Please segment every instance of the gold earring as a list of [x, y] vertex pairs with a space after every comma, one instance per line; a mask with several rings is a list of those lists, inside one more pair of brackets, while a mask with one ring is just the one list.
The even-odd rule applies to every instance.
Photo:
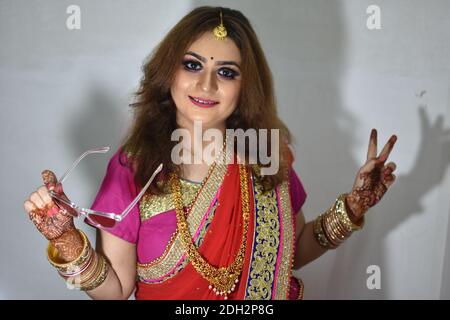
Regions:
[[223, 24], [222, 15], [222, 11], [220, 11], [220, 21], [221, 19], [220, 25], [216, 26], [213, 30], [214, 38], [215, 36], [216, 40], [223, 40], [226, 38], [227, 34], [227, 32]]

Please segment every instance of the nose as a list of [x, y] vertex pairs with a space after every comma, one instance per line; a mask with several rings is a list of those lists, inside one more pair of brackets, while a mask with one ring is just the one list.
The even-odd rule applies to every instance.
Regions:
[[217, 90], [218, 89], [217, 80], [215, 74], [211, 72], [204, 72], [199, 79], [199, 80], [198, 84], [201, 90], [205, 92], [212, 92]]

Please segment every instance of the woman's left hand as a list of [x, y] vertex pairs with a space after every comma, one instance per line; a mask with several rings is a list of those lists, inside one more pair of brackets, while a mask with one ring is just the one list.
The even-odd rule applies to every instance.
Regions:
[[347, 194], [346, 201], [348, 214], [353, 222], [357, 222], [368, 210], [379, 202], [388, 189], [394, 182], [396, 177], [393, 173], [396, 168], [395, 162], [385, 163], [391, 152], [397, 139], [396, 135], [392, 135], [377, 158], [377, 133], [376, 129], [372, 129], [369, 144], [366, 163], [360, 169], [357, 175], [351, 193]]

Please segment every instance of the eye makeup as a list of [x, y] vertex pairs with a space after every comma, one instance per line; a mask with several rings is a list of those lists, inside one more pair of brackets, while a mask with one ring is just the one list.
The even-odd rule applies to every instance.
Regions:
[[[184, 59], [182, 63], [186, 71], [195, 72], [202, 70], [202, 65], [199, 61], [191, 59]], [[235, 79], [236, 77], [240, 75], [239, 73], [234, 70], [230, 68], [223, 67], [218, 70], [218, 74], [222, 77], [231, 80]]]

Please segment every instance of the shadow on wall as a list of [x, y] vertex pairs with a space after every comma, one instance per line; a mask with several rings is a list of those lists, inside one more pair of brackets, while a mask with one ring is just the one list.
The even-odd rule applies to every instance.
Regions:
[[[343, 106], [340, 84], [345, 72], [346, 40], [342, 9], [338, 2], [322, 1], [298, 1], [285, 6], [266, 2], [259, 3], [256, 9], [253, 2], [226, 2], [231, 7], [242, 11], [251, 21], [262, 44], [273, 73], [280, 115], [286, 122], [304, 154], [297, 153], [296, 167], [307, 191], [312, 215], [306, 218], [310, 220], [326, 209], [339, 192], [351, 186], [357, 171], [363, 163], [356, 163], [352, 156], [352, 146], [356, 144], [355, 129], [358, 124], [353, 116]], [[361, 287], [366, 283], [365, 263], [367, 256], [383, 268], [383, 274], [388, 274], [391, 267], [386, 259], [383, 242], [387, 235], [410, 216], [421, 212], [420, 198], [440, 182], [450, 160], [448, 154], [450, 143], [442, 138], [449, 133], [443, 129], [443, 119], [439, 118], [435, 124], [431, 124], [424, 109], [419, 109], [419, 115], [422, 121], [422, 141], [414, 168], [409, 174], [397, 177], [396, 183], [382, 202], [383, 210], [372, 209], [370, 219], [375, 228], [367, 228], [358, 236], [359, 241], [351, 241], [336, 251], [335, 255], [329, 254], [321, 258], [315, 270], [308, 270], [304, 279], [306, 284], [306, 298], [332, 298], [346, 299], [355, 298], [388, 299], [392, 290], [387, 283], [382, 283], [382, 290], [369, 290]], [[119, 99], [113, 93], [93, 83], [86, 94], [86, 102], [80, 106], [80, 111], [69, 124], [67, 140], [77, 156], [92, 146], [108, 145], [112, 148], [108, 155], [92, 155], [102, 160], [87, 161], [81, 170], [84, 179], [94, 190], [104, 174], [107, 161], [117, 149], [126, 121], [118, 110], [129, 108], [118, 104]], [[437, 174], [429, 175], [436, 172], [433, 162], [442, 150], [447, 151]], [[205, 4], [212, 5], [224, 5], [216, 1], [192, 1], [192, 8]], [[377, 249], [368, 251], [369, 246]]]
[[[297, 160], [294, 165], [305, 186], [309, 198], [304, 207], [307, 220], [309, 221], [328, 208], [339, 193], [351, 188], [356, 174], [363, 163], [356, 163], [352, 155], [352, 147], [361, 141], [368, 144], [370, 129], [365, 137], [356, 137], [358, 122], [343, 104], [340, 86], [346, 70], [347, 42], [342, 3], [331, 1], [300, 1], [277, 4], [267, 1], [255, 3], [232, 1], [225, 5], [218, 1], [192, 1], [192, 8], [202, 5], [222, 5], [237, 9], [249, 18], [260, 40], [273, 73], [279, 111], [297, 141], [297, 146], [302, 152], [296, 152]], [[431, 124], [425, 109], [419, 107], [418, 112], [422, 125], [422, 139], [416, 162], [409, 174], [397, 176], [397, 181], [379, 205], [371, 210], [369, 219], [372, 226], [357, 235], [358, 241], [350, 241], [333, 253], [329, 252], [314, 263], [314, 269], [306, 267], [296, 273], [304, 279], [306, 287], [305, 298], [310, 299], [390, 299], [394, 291], [387, 282], [382, 282], [382, 290], [369, 290], [366, 286], [366, 262], [370, 260], [381, 267], [384, 279], [393, 266], [387, 261], [384, 240], [389, 233], [411, 216], [422, 211], [420, 204], [421, 197], [442, 182], [442, 176], [450, 161], [450, 142], [445, 140], [449, 133], [443, 129], [443, 118], [439, 117], [436, 123]], [[440, 170], [435, 170], [436, 155], [443, 152]], [[366, 7], [360, 3], [363, 22]], [[379, 141], [379, 152], [386, 141]], [[397, 144], [403, 143], [401, 136]], [[392, 133], [380, 133], [388, 136]]]
[[[202, 5], [211, 5], [224, 6], [239, 10], [249, 19], [260, 41], [272, 71], [279, 114], [292, 133], [296, 158], [294, 166], [302, 181], [309, 198], [303, 208], [308, 221], [317, 215], [315, 213], [324, 211], [342, 188], [343, 184], [353, 183], [357, 165], [351, 155], [350, 148], [355, 142], [352, 130], [357, 124], [353, 116], [342, 107], [339, 84], [343, 71], [346, 43], [341, 5], [334, 1], [289, 1], [277, 3], [268, 1], [259, 1], [257, 5], [253, 2], [232, 1], [225, 4], [218, 1], [193, 1], [192, 8]], [[329, 288], [328, 277], [338, 274], [345, 275], [345, 270], [331, 270], [332, 256], [324, 255], [313, 269], [305, 269], [295, 272], [305, 281], [305, 299], [326, 299], [326, 291], [335, 292], [336, 288]]]
[[84, 204], [90, 206], [96, 195], [101, 182], [106, 172], [107, 165], [111, 157], [117, 150], [121, 141], [123, 131], [127, 122], [124, 116], [125, 112], [119, 110], [129, 108], [112, 90], [95, 83], [91, 83], [86, 86], [87, 88], [83, 96], [85, 97], [78, 108], [79, 112], [71, 119], [67, 133], [66, 141], [69, 141], [72, 150], [71, 154], [80, 155], [87, 150], [94, 147], [107, 146], [111, 147], [110, 151], [105, 154], [92, 154], [86, 157], [74, 173], [79, 177], [81, 182], [89, 192], [90, 199]]
[[[421, 125], [421, 141], [414, 166], [408, 174], [398, 176], [396, 181], [380, 204], [369, 212], [371, 224], [377, 226], [376, 228], [366, 228], [359, 237], [359, 241], [349, 242], [337, 255], [333, 269], [337, 274], [345, 270], [345, 273], [352, 275], [352, 281], [348, 282], [337, 276], [331, 278], [330, 285], [334, 288], [339, 288], [338, 294], [339, 298], [355, 298], [364, 299], [376, 297], [382, 299], [389, 299], [396, 298], [389, 294], [394, 291], [390, 286], [389, 281], [383, 281], [393, 267], [385, 258], [384, 240], [392, 230], [396, 229], [400, 224], [411, 216], [423, 214], [423, 209], [420, 204], [424, 195], [441, 183], [450, 161], [450, 130], [444, 130], [444, 118], [440, 115], [435, 122], [431, 123], [424, 106], [418, 106], [418, 113]], [[382, 290], [367, 290], [375, 293], [368, 292], [366, 296], [355, 296], [354, 292], [359, 292], [362, 286], [365, 286], [368, 275], [361, 266], [368, 260], [372, 261], [381, 267], [382, 272]], [[370, 253], [366, 251], [365, 244], [376, 241], [376, 245], [372, 246]], [[422, 297], [426, 298], [440, 298], [438, 297]], [[435, 168], [439, 163], [439, 169]], [[374, 252], [373, 248], [379, 249]]]

